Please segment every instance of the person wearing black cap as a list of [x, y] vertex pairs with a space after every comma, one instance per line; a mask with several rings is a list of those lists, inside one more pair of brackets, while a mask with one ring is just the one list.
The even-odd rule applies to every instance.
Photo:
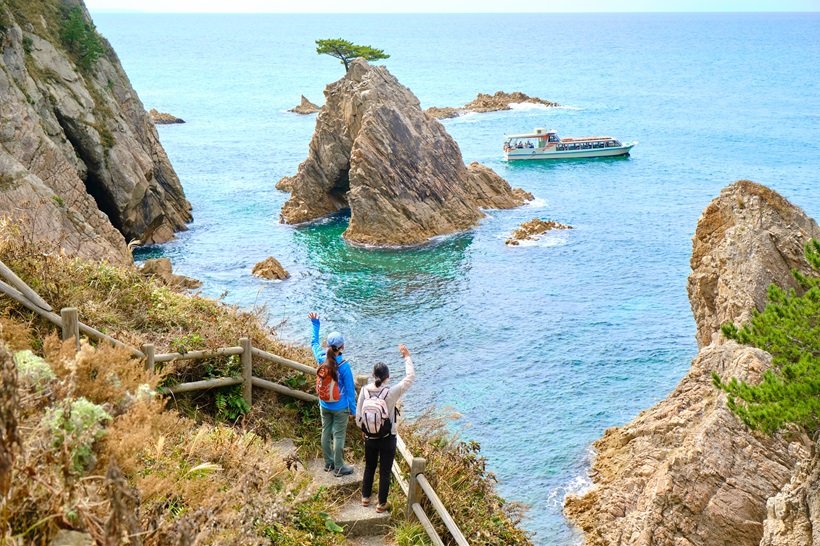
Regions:
[[[317, 387], [319, 391], [322, 426], [322, 438], [321, 443], [325, 463], [324, 471], [333, 471], [336, 477], [352, 474], [354, 470], [352, 466], [344, 464], [343, 453], [348, 419], [356, 415], [355, 383], [349, 362], [343, 358], [344, 338], [339, 332], [331, 332], [327, 337], [327, 350], [321, 347], [319, 335], [320, 329], [320, 320], [317, 313], [311, 311], [308, 315], [312, 324], [312, 350], [319, 365]], [[321, 377], [327, 373], [326, 383]], [[320, 381], [324, 390], [319, 389]]]

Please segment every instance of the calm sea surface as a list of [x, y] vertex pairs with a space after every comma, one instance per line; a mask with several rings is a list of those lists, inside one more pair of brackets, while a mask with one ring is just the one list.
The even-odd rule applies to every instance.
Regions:
[[[527, 525], [540, 545], [570, 545], [578, 538], [560, 514], [564, 494], [585, 487], [591, 444], [607, 427], [623, 424], [667, 394], [682, 377], [696, 351], [693, 322], [686, 293], [691, 240], [701, 210], [728, 183], [743, 177], [768, 184], [814, 217], [820, 216], [820, 76], [820, 18], [819, 14], [713, 15], [245, 15], [241, 16], [95, 14], [99, 30], [112, 42], [144, 104], [186, 119], [185, 125], [159, 127], [160, 136], [194, 208], [194, 223], [175, 241], [141, 254], [169, 256], [178, 272], [203, 280], [203, 293], [249, 308], [265, 306], [283, 338], [304, 343], [308, 338], [307, 311], [318, 310], [328, 327], [345, 332], [356, 372], [366, 373], [377, 359], [386, 361], [400, 375], [399, 341], [414, 352], [419, 377], [406, 402], [413, 412], [435, 403], [461, 412], [461, 435], [479, 441], [506, 498], [531, 505]], [[493, 211], [476, 230], [412, 250], [365, 250], [343, 243], [344, 218], [300, 228], [278, 225], [279, 210], [288, 196], [273, 187], [280, 177], [293, 174], [305, 156], [316, 118], [286, 113], [304, 95], [321, 105], [324, 85], [342, 76], [343, 67], [332, 58], [315, 55], [314, 39], [338, 36], [383, 48], [392, 55], [386, 66], [428, 106], [462, 106], [479, 92], [520, 91], [559, 102], [567, 108], [549, 110], [533, 108], [468, 116], [444, 122], [468, 161], [479, 160], [538, 197], [532, 205], [509, 211]], [[555, 127], [563, 135], [607, 134], [641, 141], [630, 158], [507, 166], [500, 158], [503, 134]], [[519, 223], [536, 216], [571, 224], [575, 230], [553, 234], [531, 246], [506, 247], [503, 240]], [[294, 275], [284, 283], [269, 283], [251, 276], [251, 266], [272, 254]]]

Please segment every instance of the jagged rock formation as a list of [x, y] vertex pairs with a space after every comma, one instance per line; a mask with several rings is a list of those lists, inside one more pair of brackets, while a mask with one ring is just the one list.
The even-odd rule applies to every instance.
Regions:
[[269, 257], [264, 260], [256, 264], [252, 270], [252, 274], [259, 277], [270, 280], [284, 280], [290, 277], [290, 275], [283, 267], [280, 262], [273, 257]]
[[453, 118], [471, 112], [476, 112], [481, 113], [507, 110], [511, 110], [511, 104], [527, 103], [543, 105], [547, 107], [556, 107], [560, 106], [558, 103], [536, 97], [532, 97], [520, 92], [507, 93], [502, 91], [498, 91], [492, 95], [479, 93], [475, 99], [461, 108], [453, 107], [431, 107], [424, 111], [436, 119]]
[[304, 115], [315, 113], [320, 111], [321, 108], [317, 105], [311, 102], [302, 94], [301, 100], [299, 105], [289, 110], [288, 111]]
[[154, 277], [164, 284], [171, 287], [175, 288], [194, 289], [202, 286], [202, 282], [193, 278], [181, 275], [177, 275], [173, 273], [172, 264], [170, 258], [158, 258], [156, 259], [150, 259], [143, 262], [141, 270], [142, 274], [147, 277]]
[[13, 7], [19, 4], [4, 2], [0, 5], [0, 164], [0, 214], [10, 215], [28, 237], [61, 245], [67, 252], [90, 258], [131, 262], [125, 241], [137, 239], [145, 244], [167, 241], [191, 219], [190, 206], [158, 138], [157, 133], [109, 44], [92, 30], [86, 36], [95, 40], [103, 54], [88, 66], [83, 67], [78, 53], [70, 53], [61, 36], [68, 12], [60, 10], [75, 7], [87, 23], [91, 20], [81, 0], [61, 2], [48, 1], [31, 3], [24, 10]]
[[351, 215], [349, 226], [344, 235], [349, 241], [378, 245], [405, 245], [421, 243], [434, 236], [465, 230], [475, 225], [484, 215], [480, 208], [512, 208], [533, 197], [520, 190], [515, 191], [493, 171], [476, 163], [465, 168], [458, 146], [441, 125], [423, 112], [416, 97], [383, 67], [371, 66], [361, 58], [353, 61], [345, 77], [325, 88], [326, 103], [319, 114], [307, 159], [300, 165], [296, 176], [283, 178], [276, 187], [292, 191], [291, 197], [282, 208], [281, 218], [283, 222], [295, 224], [316, 219], [344, 208], [350, 208]]
[[[802, 257], [804, 242], [820, 236], [817, 224], [772, 190], [748, 181], [738, 181], [722, 191], [701, 215], [693, 241], [692, 272], [689, 279], [689, 292], [701, 349], [686, 376], [667, 398], [622, 427], [609, 429], [594, 445], [597, 454], [591, 473], [594, 486], [584, 494], [566, 499], [565, 514], [584, 531], [586, 545], [757, 546], [763, 537], [765, 520], [768, 537], [777, 535], [792, 524], [783, 523], [796, 489], [789, 485], [798, 463], [807, 464], [812, 455], [812, 441], [798, 434], [768, 436], [750, 432], [726, 407], [726, 397], [712, 385], [711, 372], [755, 382], [771, 364], [770, 354], [720, 338], [718, 331], [721, 321], [742, 322], [764, 304], [766, 287], [773, 282], [790, 286], [789, 268], [794, 267], [808, 273], [809, 267]], [[791, 542], [773, 541], [765, 544], [784, 545]]]
[[155, 125], [174, 124], [181, 124], [186, 122], [182, 119], [168, 113], [160, 112], [154, 108], [153, 108], [147, 113]]
[[534, 218], [521, 224], [511, 235], [505, 242], [506, 245], [515, 246], [519, 245], [521, 241], [538, 239], [540, 235], [551, 230], [561, 230], [574, 229], [570, 226], [553, 220], [543, 220], [538, 218]]

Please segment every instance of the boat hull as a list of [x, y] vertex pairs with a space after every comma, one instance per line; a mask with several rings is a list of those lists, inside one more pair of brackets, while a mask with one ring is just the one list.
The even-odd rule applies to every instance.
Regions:
[[514, 149], [504, 153], [504, 159], [508, 161], [565, 159], [586, 158], [609, 157], [628, 155], [630, 151], [637, 143], [632, 143], [617, 147], [592, 149], [572, 150], [559, 151], [536, 149]]

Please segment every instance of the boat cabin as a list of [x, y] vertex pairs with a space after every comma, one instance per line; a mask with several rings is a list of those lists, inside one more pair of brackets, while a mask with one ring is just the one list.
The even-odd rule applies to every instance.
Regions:
[[509, 152], [514, 150], [537, 149], [543, 150], [566, 151], [613, 148], [622, 146], [621, 142], [611, 137], [561, 138], [555, 130], [546, 130], [542, 128], [536, 128], [532, 133], [528, 133], [508, 136], [504, 144], [504, 151]]

